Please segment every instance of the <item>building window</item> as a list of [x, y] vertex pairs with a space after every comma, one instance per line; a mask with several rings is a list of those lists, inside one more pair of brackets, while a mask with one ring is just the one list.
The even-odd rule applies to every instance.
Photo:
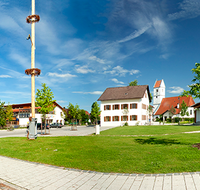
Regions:
[[111, 105], [104, 105], [104, 110], [111, 110]]
[[111, 116], [105, 116], [104, 119], [105, 122], [110, 122], [111, 120]]
[[137, 121], [137, 115], [131, 115], [130, 117], [130, 121]]
[[121, 104], [121, 109], [128, 109], [128, 104]]
[[113, 116], [113, 121], [119, 121], [119, 116]]
[[128, 121], [128, 116], [121, 116], [121, 121]]
[[130, 109], [137, 109], [137, 103], [133, 103], [131, 104], [130, 105]]
[[142, 115], [142, 120], [146, 120], [146, 115]]
[[192, 115], [192, 110], [190, 110], [190, 115]]
[[155, 97], [158, 98], [158, 96]]
[[142, 109], [145, 109], [146, 111], [147, 107], [145, 104], [144, 104], [142, 104]]
[[30, 117], [30, 113], [20, 113], [19, 116], [19, 118], [29, 118]]
[[119, 110], [119, 106], [120, 108], [119, 104], [115, 104], [114, 106], [113, 104], [113, 110]]
[[156, 92], [158, 92], [158, 89], [156, 89]]

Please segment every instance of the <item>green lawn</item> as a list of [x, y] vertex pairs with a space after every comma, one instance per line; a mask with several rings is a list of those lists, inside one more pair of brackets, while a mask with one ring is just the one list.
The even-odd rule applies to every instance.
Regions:
[[[199, 127], [191, 126], [141, 126], [137, 127], [121, 127], [102, 132], [100, 136], [70, 137], [41, 137], [34, 141], [30, 141], [25, 138], [0, 138], [0, 155], [12, 157], [30, 161], [61, 166], [68, 168], [73, 168], [105, 172], [136, 173], [164, 173], [191, 172], [200, 171], [200, 150], [192, 147], [193, 144], [200, 143], [200, 133], [186, 134], [180, 132], [187, 131], [199, 130]], [[141, 136], [145, 134], [157, 134], [154, 136]], [[139, 136], [127, 136], [136, 134]], [[171, 135], [162, 135], [167, 133]], [[114, 136], [117, 135], [124, 135], [122, 136]]]
[[101, 135], [153, 135], [170, 134], [174, 134], [184, 132], [196, 131], [200, 131], [200, 126], [188, 125], [171, 125], [161, 125], [157, 126], [151, 125], [153, 126], [135, 126], [119, 127], [108, 130], [101, 132]]

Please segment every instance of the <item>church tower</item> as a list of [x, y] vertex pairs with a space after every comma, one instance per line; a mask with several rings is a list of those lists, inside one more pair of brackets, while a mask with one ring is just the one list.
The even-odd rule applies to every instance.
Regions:
[[154, 113], [156, 112], [159, 107], [159, 105], [160, 105], [163, 98], [165, 98], [165, 85], [163, 79], [158, 81], [156, 80], [154, 87], [153, 99]]

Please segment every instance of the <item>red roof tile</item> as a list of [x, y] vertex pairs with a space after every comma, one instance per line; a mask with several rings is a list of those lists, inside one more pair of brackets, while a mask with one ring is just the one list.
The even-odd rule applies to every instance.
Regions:
[[[187, 96], [182, 97], [179, 96], [175, 97], [163, 98], [161, 103], [156, 113], [155, 114], [155, 115], [159, 115], [163, 114], [167, 111], [173, 106], [176, 110], [176, 114], [180, 113], [180, 109], [177, 108], [177, 104], [181, 105], [183, 101], [184, 99], [184, 101], [188, 107], [190, 107], [195, 104], [195, 103], [192, 97], [191, 96], [185, 97]], [[180, 97], [180, 101], [179, 99]]]
[[163, 80], [159, 80], [158, 82], [157, 80], [154, 86], [154, 88], [156, 88], [160, 87], [161, 81]]

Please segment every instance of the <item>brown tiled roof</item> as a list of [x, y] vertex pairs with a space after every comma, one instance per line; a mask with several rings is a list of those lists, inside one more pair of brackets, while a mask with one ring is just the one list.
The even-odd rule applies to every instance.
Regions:
[[129, 99], [133, 99], [142, 98], [143, 97], [146, 90], [147, 90], [150, 101], [151, 99], [149, 90], [149, 86], [147, 85], [141, 85], [137, 86], [131, 86], [121, 87], [107, 88], [104, 92], [100, 97], [98, 100], [98, 101], [115, 100]]
[[[180, 113], [180, 109], [177, 108], [177, 104], [181, 105], [183, 101], [184, 99], [184, 101], [188, 107], [190, 107], [195, 104], [195, 103], [192, 97], [190, 96], [186, 97], [186, 96], [181, 97], [179, 96], [175, 97], [173, 97], [163, 98], [161, 103], [156, 113], [155, 114], [155, 115], [159, 115], [163, 114], [169, 110], [173, 106], [176, 110], [176, 114]], [[178, 99], [179, 97], [180, 99], [180, 100]]]
[[157, 80], [154, 86], [154, 88], [156, 88], [160, 87], [161, 81], [163, 80], [159, 80], [158, 82]]

